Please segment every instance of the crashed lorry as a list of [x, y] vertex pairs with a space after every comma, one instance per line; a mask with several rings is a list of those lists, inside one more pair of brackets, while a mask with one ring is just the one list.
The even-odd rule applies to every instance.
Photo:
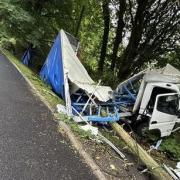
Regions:
[[78, 40], [68, 33], [63, 30], [61, 30], [57, 36], [53, 44], [46, 60], [40, 72], [41, 79], [51, 86], [53, 91], [65, 101], [66, 105], [67, 114], [71, 116], [74, 120], [78, 122], [82, 120], [98, 123], [107, 123], [116, 121], [120, 122], [122, 121], [129, 122], [136, 125], [140, 132], [142, 132], [147, 129], [152, 130], [156, 129], [160, 132], [161, 136], [166, 136], [170, 135], [172, 131], [175, 131], [175, 126], [180, 120], [179, 116], [180, 114], [179, 110], [180, 78], [180, 72], [169, 64], [165, 68], [157, 70], [148, 70], [141, 72], [118, 85], [118, 86], [114, 92], [109, 86], [101, 86], [99, 81], [98, 84], [93, 81], [77, 56], [77, 52], [79, 45]]
[[165, 136], [169, 136], [171, 133], [180, 129], [179, 125], [180, 121], [180, 72], [175, 68], [168, 63], [164, 68], [160, 69], [148, 70], [143, 71], [137, 74], [125, 81], [119, 84], [115, 91], [115, 101], [119, 107], [121, 113], [124, 112], [125, 121], [127, 121], [135, 126], [138, 133], [143, 136], [146, 134], [147, 130], [155, 130], [160, 133], [161, 137]]

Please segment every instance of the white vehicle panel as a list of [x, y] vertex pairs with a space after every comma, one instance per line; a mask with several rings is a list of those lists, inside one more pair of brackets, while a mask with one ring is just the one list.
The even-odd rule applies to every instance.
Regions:
[[[177, 121], [177, 117], [176, 110], [178, 110], [179, 105], [179, 101], [177, 98], [177, 100], [175, 99], [177, 95], [176, 93], [170, 93], [166, 94], [162, 94], [157, 96], [153, 112], [149, 124], [149, 128], [150, 130], [155, 129], [159, 129], [161, 133], [161, 137], [170, 135], [174, 126]], [[176, 106], [175, 102], [178, 102], [177, 106]], [[168, 102], [168, 98], [170, 99]], [[176, 108], [178, 109], [175, 109]]]

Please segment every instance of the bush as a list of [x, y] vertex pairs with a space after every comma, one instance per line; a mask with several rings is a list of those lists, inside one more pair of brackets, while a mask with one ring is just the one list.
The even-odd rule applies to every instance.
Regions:
[[177, 133], [170, 136], [164, 139], [160, 147], [161, 150], [167, 153], [170, 157], [172, 159], [179, 161], [180, 159], [180, 144], [179, 137], [180, 139], [180, 134], [178, 131]]

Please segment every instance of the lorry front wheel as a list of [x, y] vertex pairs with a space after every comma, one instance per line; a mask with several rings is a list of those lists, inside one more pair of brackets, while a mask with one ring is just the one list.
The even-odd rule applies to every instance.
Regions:
[[142, 122], [138, 124], [136, 128], [136, 131], [139, 136], [143, 137], [147, 137], [148, 135], [148, 130], [149, 132], [148, 127], [148, 123], [146, 122]]

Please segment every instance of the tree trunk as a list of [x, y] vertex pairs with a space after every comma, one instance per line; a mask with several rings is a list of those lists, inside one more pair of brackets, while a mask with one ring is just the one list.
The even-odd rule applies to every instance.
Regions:
[[101, 48], [100, 57], [98, 64], [98, 70], [99, 74], [101, 74], [102, 76], [104, 68], [104, 64], [106, 56], [107, 46], [109, 34], [110, 26], [110, 18], [109, 5], [109, 1], [107, 0], [103, 0], [102, 8], [103, 10], [104, 27], [104, 31], [103, 36]]
[[171, 176], [151, 157], [134, 139], [121, 127], [118, 123], [114, 122], [115, 123], [111, 123], [111, 125], [115, 132], [124, 140], [127, 145], [135, 155], [137, 155], [140, 159], [147, 167], [157, 179], [161, 179], [172, 180]]
[[135, 19], [133, 23], [133, 25], [129, 42], [123, 54], [120, 59], [119, 65], [118, 78], [119, 80], [123, 80], [125, 78], [130, 74], [131, 66], [131, 65], [133, 61], [137, 56], [138, 55], [138, 51], [137, 50], [141, 40], [142, 36], [143, 28], [144, 16], [144, 12], [147, 4], [147, 0], [139, 0], [138, 3], [138, 7], [136, 12]]
[[80, 16], [78, 21], [75, 33], [75, 37], [79, 36], [78, 35], [79, 30], [81, 25], [81, 23], [83, 16], [85, 8], [85, 6], [83, 6], [81, 10]]
[[111, 64], [111, 70], [113, 71], [115, 67], [116, 63], [117, 55], [119, 46], [122, 41], [122, 35], [125, 24], [123, 20], [124, 14], [126, 10], [126, 0], [120, 0], [119, 3], [118, 21], [118, 23], [116, 31], [116, 36], [114, 42], [113, 51], [111, 59], [112, 59]]
[[118, 73], [118, 78], [119, 82], [121, 82], [128, 78], [131, 73], [131, 67], [128, 62], [126, 63], [125, 64], [120, 66]]

